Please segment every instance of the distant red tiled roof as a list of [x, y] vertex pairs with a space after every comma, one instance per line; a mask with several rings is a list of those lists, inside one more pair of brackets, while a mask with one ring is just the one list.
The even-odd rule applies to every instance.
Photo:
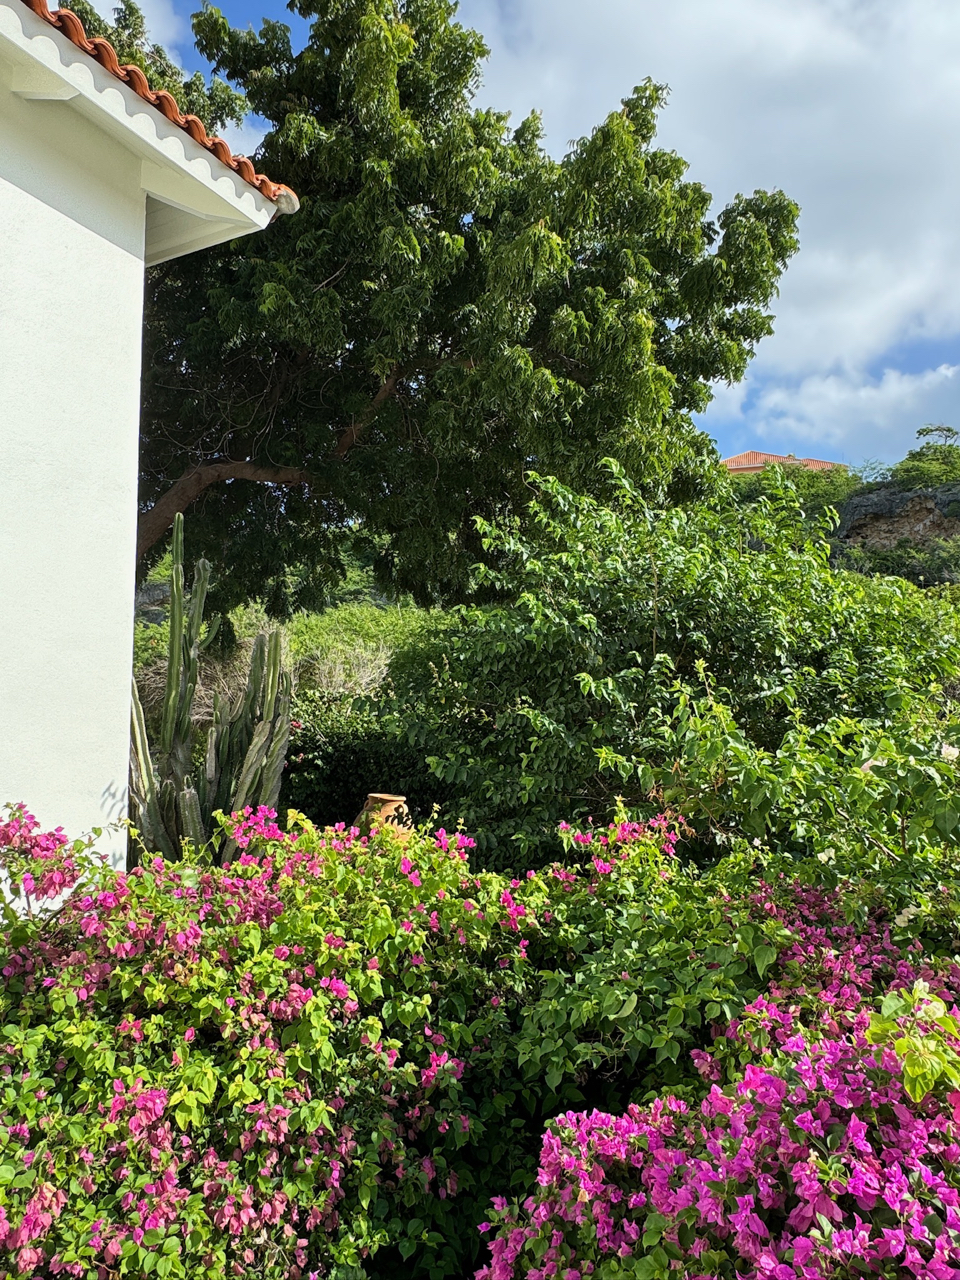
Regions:
[[274, 183], [264, 175], [257, 174], [252, 163], [247, 157], [234, 155], [223, 139], [209, 136], [202, 122], [195, 115], [182, 115], [174, 97], [164, 90], [152, 91], [145, 73], [136, 65], [120, 65], [117, 53], [109, 41], [100, 37], [88, 37], [80, 18], [68, 9], [49, 10], [46, 0], [22, 0], [37, 16], [59, 30], [77, 47], [94, 58], [103, 68], [130, 87], [140, 97], [160, 111], [168, 120], [185, 131], [195, 141], [208, 150], [222, 163], [234, 171], [245, 181], [254, 187], [267, 199], [277, 204], [280, 212], [295, 212], [300, 204], [294, 192], [283, 184]]
[[780, 455], [750, 450], [723, 460], [723, 464], [729, 471], [750, 470], [759, 470], [769, 465], [799, 465], [809, 470], [824, 471], [843, 466], [839, 463], [811, 458], [799, 458], [793, 455]]

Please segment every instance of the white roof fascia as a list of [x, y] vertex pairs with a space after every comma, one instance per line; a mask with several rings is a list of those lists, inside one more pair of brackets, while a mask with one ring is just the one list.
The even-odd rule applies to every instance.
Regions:
[[141, 186], [147, 194], [180, 213], [177, 219], [165, 218], [162, 237], [151, 237], [148, 213], [145, 261], [149, 265], [265, 228], [278, 211], [277, 206], [141, 97], [19, 0], [0, 0], [0, 51], [12, 64], [11, 90], [22, 98], [64, 102], [66, 110], [79, 110], [141, 160]]

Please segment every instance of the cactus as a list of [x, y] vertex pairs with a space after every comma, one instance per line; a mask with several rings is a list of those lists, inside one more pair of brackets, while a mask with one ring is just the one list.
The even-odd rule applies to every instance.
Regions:
[[[196, 564], [193, 589], [187, 602], [184, 589], [182, 515], [176, 515], [173, 532], [169, 646], [166, 683], [158, 740], [151, 746], [135, 680], [132, 692], [130, 818], [144, 848], [171, 859], [179, 856], [184, 839], [199, 846], [209, 842], [213, 834], [213, 815], [218, 809], [230, 812], [252, 805], [276, 806], [286, 754], [290, 723], [291, 683], [289, 674], [282, 671], [280, 633], [258, 637], [254, 643], [246, 687], [235, 703], [218, 695], [214, 701], [213, 723], [207, 733], [204, 758], [198, 768], [199, 731], [191, 716], [199, 674], [199, 654], [214, 639], [216, 624], [202, 637], [204, 607], [210, 579], [210, 564], [203, 559]], [[231, 841], [219, 851], [221, 861], [231, 857], [234, 849]], [[136, 862], [136, 850], [131, 843], [130, 863]]]

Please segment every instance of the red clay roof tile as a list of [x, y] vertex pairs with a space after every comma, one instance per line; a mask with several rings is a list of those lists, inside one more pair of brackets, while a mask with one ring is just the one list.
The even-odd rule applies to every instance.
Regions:
[[161, 112], [164, 116], [260, 192], [267, 199], [278, 205], [278, 212], [295, 212], [300, 205], [296, 195], [289, 187], [273, 182], [264, 175], [258, 174], [248, 157], [233, 155], [227, 143], [218, 137], [211, 137], [200, 119], [195, 116], [182, 114], [174, 97], [164, 90], [152, 91], [145, 73], [136, 65], [121, 65], [115, 48], [104, 38], [88, 37], [79, 17], [68, 9], [49, 10], [46, 0], [22, 0], [37, 16], [62, 32], [77, 47], [94, 58], [103, 68], [133, 89], [136, 94]]
[[793, 455], [780, 455], [750, 450], [723, 460], [723, 464], [728, 470], [760, 469], [768, 465], [800, 465], [809, 470], [829, 470], [844, 464], [810, 458], [798, 458]]

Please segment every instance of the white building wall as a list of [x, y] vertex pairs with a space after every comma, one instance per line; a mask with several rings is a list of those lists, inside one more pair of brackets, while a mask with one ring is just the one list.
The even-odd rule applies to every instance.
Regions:
[[[140, 184], [140, 161], [64, 102], [23, 100], [0, 83], [0, 601], [0, 802], [23, 800], [46, 826], [62, 825], [71, 837], [126, 816], [133, 605], [145, 197]], [[120, 831], [97, 842], [118, 866], [124, 861], [125, 835]]]

